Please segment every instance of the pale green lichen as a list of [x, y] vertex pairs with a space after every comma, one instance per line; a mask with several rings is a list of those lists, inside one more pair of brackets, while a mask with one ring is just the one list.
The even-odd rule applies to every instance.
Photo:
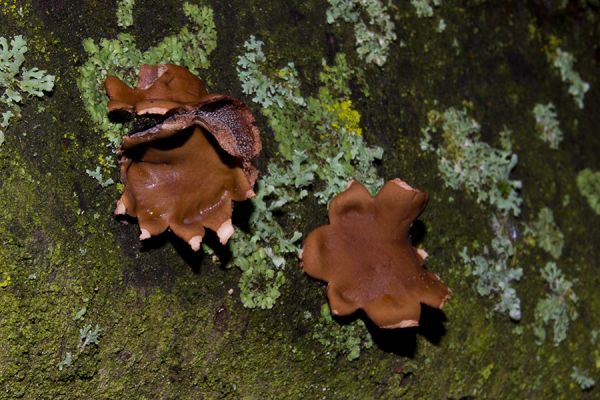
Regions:
[[71, 352], [67, 352], [65, 355], [65, 357], [63, 360], [56, 364], [56, 367], [61, 371], [66, 368], [71, 366], [73, 362], [73, 356]]
[[119, 34], [116, 39], [101, 39], [98, 44], [89, 38], [83, 41], [84, 48], [89, 57], [81, 68], [77, 82], [85, 108], [91, 118], [92, 122], [113, 147], [117, 147], [126, 131], [121, 124], [112, 123], [109, 119], [107, 113], [107, 99], [103, 86], [105, 79], [110, 75], [116, 76], [128, 84], [133, 86], [137, 77], [139, 67], [143, 64], [153, 64], [172, 63], [186, 67], [193, 73], [197, 73], [201, 69], [207, 68], [210, 64], [208, 58], [216, 46], [217, 35], [213, 18], [213, 10], [208, 7], [201, 7], [185, 2], [182, 9], [189, 22], [187, 26], [183, 27], [177, 34], [165, 37], [159, 44], [143, 52], [138, 49], [133, 35], [125, 33]]
[[127, 28], [133, 25], [133, 8], [135, 4], [135, 0], [117, 0], [117, 14], [116, 12], [117, 19], [117, 24], [122, 28]]
[[328, 0], [330, 6], [326, 13], [327, 21], [330, 25], [339, 20], [353, 24], [354, 27], [356, 47], [359, 57], [369, 63], [373, 63], [379, 66], [383, 66], [387, 59], [390, 45], [396, 38], [395, 27], [388, 12], [387, 7], [381, 0]]
[[447, 27], [447, 25], [444, 19], [443, 18], [438, 21], [438, 24], [436, 28], [436, 32], [440, 33], [444, 32]]
[[87, 175], [95, 179], [101, 187], [105, 188], [113, 184], [114, 184], [114, 180], [110, 177], [106, 178], [103, 177], [101, 167], [97, 166], [95, 170], [86, 169], [86, 171]]
[[323, 86], [328, 88], [339, 97], [350, 98], [351, 92], [348, 82], [355, 80], [357, 82], [364, 82], [364, 74], [362, 69], [353, 69], [349, 64], [346, 55], [343, 53], [336, 54], [335, 63], [332, 65], [328, 65], [323, 59], [322, 64], [322, 70], [319, 74], [319, 79]]
[[539, 212], [536, 220], [525, 229], [525, 233], [532, 235], [538, 246], [550, 254], [553, 258], [557, 259], [561, 256], [564, 243], [564, 236], [556, 224], [552, 210], [544, 206]]
[[[349, 95], [348, 81], [353, 75], [346, 63], [344, 54], [338, 54], [335, 68], [325, 68], [319, 76], [323, 85], [319, 90], [319, 96], [305, 98], [300, 95], [298, 81], [289, 81], [289, 76], [295, 76], [296, 72], [291, 63], [286, 67], [286, 73], [282, 75], [280, 69], [269, 70], [262, 49], [262, 44], [252, 37], [247, 41], [245, 47], [249, 51], [238, 59], [238, 75], [244, 88], [254, 88], [261, 93], [246, 92], [254, 96], [253, 100], [263, 106], [261, 111], [268, 119], [279, 146], [279, 150], [284, 159], [292, 162], [300, 151], [309, 165], [326, 166], [315, 170], [316, 175], [323, 181], [327, 183], [327, 187], [314, 193], [320, 202], [326, 204], [332, 195], [343, 189], [349, 179], [356, 178], [372, 190], [378, 188], [382, 183], [373, 165], [374, 161], [382, 157], [382, 148], [367, 145], [364, 141], [360, 127], [360, 115], [353, 107]], [[294, 94], [290, 96], [275, 96], [279, 100], [266, 102], [262, 98], [270, 93], [278, 93], [281, 87], [285, 87], [285, 91]], [[247, 60], [254, 60], [258, 63], [249, 65]], [[347, 80], [342, 84], [340, 79], [343, 75]], [[267, 89], [271, 84], [277, 88]], [[347, 70], [341, 71], [343, 65]], [[269, 85], [255, 83], [258, 81]]]
[[356, 178], [375, 191], [382, 183], [372, 163], [383, 154], [380, 148], [367, 146], [361, 135], [360, 116], [352, 106], [348, 81], [354, 76], [342, 53], [336, 57], [336, 65], [332, 67], [325, 65], [320, 77], [322, 84], [318, 97], [302, 97], [294, 63], [289, 63], [283, 68], [271, 68], [263, 51], [263, 43], [251, 36], [244, 45], [247, 52], [239, 57], [237, 68], [243, 91], [261, 106], [261, 113], [267, 117], [279, 147], [281, 157], [269, 164], [268, 173], [261, 176], [257, 183], [256, 197], [252, 201], [254, 208], [250, 222], [253, 228], [252, 233], [241, 233], [232, 237], [231, 246], [233, 254], [232, 265], [242, 269], [242, 277], [240, 281], [241, 299], [246, 307], [271, 308], [279, 296], [281, 287], [285, 281], [283, 271], [287, 264], [287, 257], [298, 255], [300, 233], [287, 234], [274, 217], [274, 213], [286, 211], [287, 217], [293, 219], [298, 217], [288, 209], [309, 195], [308, 186], [315, 185], [311, 193], [320, 203], [326, 204], [332, 196], [343, 190], [350, 179]]
[[573, 283], [567, 279], [562, 272], [554, 262], [548, 262], [545, 267], [541, 270], [541, 274], [551, 291], [544, 298], [539, 300], [536, 306], [535, 313], [535, 322], [533, 327], [533, 331], [537, 338], [537, 344], [541, 345], [546, 339], [546, 333], [545, 326], [551, 324], [553, 331], [553, 337], [554, 345], [557, 346], [566, 338], [570, 322], [578, 317], [576, 306], [578, 299], [573, 289]]
[[274, 77], [270, 77], [261, 71], [261, 67], [266, 63], [266, 58], [261, 46], [265, 44], [252, 36], [243, 44], [247, 52], [238, 57], [237, 68], [240, 80], [242, 81], [242, 90], [244, 94], [253, 95], [252, 100], [257, 103], [262, 107], [267, 108], [274, 104], [281, 108], [290, 100], [296, 104], [302, 106], [306, 104], [300, 93], [300, 84], [297, 78], [297, 72], [293, 63], [291, 63], [275, 71]]
[[[344, 88], [340, 90], [341, 83], [335, 81], [346, 75], [348, 79], [353, 75], [348, 71], [339, 74], [341, 65], [346, 65], [343, 53], [336, 57], [337, 68], [324, 69], [320, 76], [323, 85], [319, 90], [319, 96], [304, 98], [299, 93], [295, 96], [287, 98], [284, 107], [264, 106], [261, 111], [268, 118], [283, 157], [290, 162], [296, 158], [299, 150], [306, 156], [306, 163], [327, 168], [317, 168], [315, 172], [318, 178], [326, 183], [325, 187], [313, 193], [325, 205], [333, 195], [344, 189], [349, 179], [358, 179], [371, 190], [377, 189], [382, 183], [373, 165], [374, 161], [381, 158], [383, 150], [378, 147], [367, 145], [362, 137], [362, 131], [360, 127], [360, 114], [353, 108], [351, 100], [347, 97], [349, 82], [344, 82]], [[245, 65], [238, 64], [238, 73], [244, 87], [247, 79], [255, 78], [256, 74], [248, 75]], [[279, 69], [270, 73], [279, 76]], [[331, 88], [326, 84], [335, 83]], [[268, 75], [269, 70], [262, 73]], [[260, 66], [251, 68], [257, 70]]]
[[590, 206], [596, 214], [600, 215], [600, 171], [594, 171], [588, 168], [579, 172], [577, 176], [576, 181], [579, 191], [583, 197], [585, 197]]
[[[87, 324], [79, 330], [79, 336], [77, 350], [75, 354], [69, 351], [66, 352], [64, 358], [55, 365], [61, 371], [68, 367], [72, 366], [74, 361], [79, 358], [84, 351], [91, 345], [99, 346], [102, 329], [97, 323], [93, 329], [91, 324]], [[86, 306], [78, 311], [73, 320], [82, 320], [87, 310]]]
[[432, 17], [434, 13], [434, 8], [439, 7], [441, 4], [442, 0], [411, 0], [411, 3], [414, 8], [416, 13], [419, 18], [426, 17]]
[[[319, 342], [322, 346], [327, 355], [332, 356], [345, 355], [347, 359], [351, 361], [359, 358], [361, 351], [369, 349], [373, 346], [373, 341], [363, 321], [358, 319], [351, 323], [342, 325], [333, 320], [328, 303], [321, 306], [320, 318], [314, 324], [314, 329], [313, 338]], [[305, 319], [312, 321], [314, 317], [309, 312], [305, 312]]]
[[83, 320], [84, 317], [87, 312], [87, 307], [84, 306], [77, 312], [73, 318], [74, 321]]
[[285, 166], [269, 164], [268, 173], [257, 181], [256, 196], [252, 201], [254, 209], [249, 222], [252, 227], [251, 233], [237, 232], [230, 241], [233, 255], [231, 265], [239, 268], [242, 272], [239, 284], [242, 303], [249, 308], [272, 308], [281, 293], [279, 289], [285, 282], [283, 271], [287, 265], [286, 255], [298, 255], [300, 232], [287, 233], [276, 220], [274, 213], [281, 211], [289, 204], [297, 203], [308, 195], [307, 188], [313, 180], [315, 167], [306, 163], [306, 157], [301, 153], [297, 153], [295, 159]]
[[504, 214], [510, 213], [516, 216], [520, 215], [520, 206], [522, 201], [519, 191], [522, 185], [520, 181], [510, 179], [510, 174], [517, 163], [519, 157], [510, 150], [510, 141], [506, 129], [502, 135], [503, 148], [495, 148], [486, 143], [479, 140], [480, 132], [480, 126], [476, 121], [468, 116], [466, 110], [458, 110], [454, 108], [450, 108], [442, 112], [433, 110], [428, 113], [428, 126], [422, 129], [421, 150], [436, 153], [438, 161], [438, 168], [446, 186], [455, 189], [462, 187], [469, 193], [475, 195], [478, 203], [488, 203]]
[[521, 307], [520, 300], [512, 284], [520, 280], [523, 274], [522, 268], [515, 268], [514, 261], [515, 249], [508, 231], [509, 223], [507, 219], [501, 220], [494, 216], [491, 223], [493, 232], [495, 236], [491, 243], [491, 250], [485, 245], [481, 255], [471, 256], [464, 247], [460, 255], [467, 268], [467, 274], [478, 278], [476, 288], [479, 295], [494, 298], [499, 298], [494, 308], [498, 312], [508, 314], [512, 320], [519, 321], [521, 318]]
[[550, 102], [547, 104], [537, 104], [534, 106], [533, 113], [536, 123], [536, 127], [539, 133], [539, 137], [545, 142], [549, 144], [550, 148], [554, 149], [558, 149], [559, 145], [563, 138], [563, 133], [560, 128], [554, 104]]
[[[240, 298], [245, 307], [252, 308], [270, 309], [274, 306], [275, 302], [281, 295], [280, 288], [285, 282], [285, 278], [282, 271], [273, 269], [268, 260], [270, 259], [276, 266], [276, 260], [272, 261], [275, 255], [267, 256], [267, 249], [261, 248], [258, 252], [247, 254], [242, 254], [242, 259], [233, 263], [243, 270], [239, 283], [240, 293]], [[240, 256], [240, 253], [236, 252], [236, 257]]]
[[573, 69], [575, 61], [575, 57], [571, 54], [558, 47], [550, 57], [553, 66], [559, 70], [561, 76], [561, 80], [569, 84], [568, 92], [573, 98], [578, 108], [582, 109], [584, 106], [584, 97], [586, 93], [590, 88], [590, 85], [581, 78], [580, 74]]
[[589, 374], [589, 372], [578, 368], [574, 366], [570, 375], [571, 378], [578, 384], [582, 391], [586, 391], [591, 389], [595, 386], [596, 382]]
[[592, 345], [595, 345], [598, 340], [598, 339], [600, 336], [600, 330], [596, 329], [593, 329], [591, 332], [590, 337], [590, 341]]
[[79, 353], [83, 352], [87, 346], [92, 345], [99, 345], [99, 341], [102, 330], [97, 323], [93, 329], [89, 323], [80, 329], [79, 338], [79, 344], [78, 349]]
[[22, 35], [17, 35], [9, 40], [0, 36], [0, 146], [4, 141], [4, 130], [9, 127], [13, 117], [20, 117], [21, 107], [24, 101], [24, 96], [31, 96], [42, 97], [44, 93], [52, 90], [54, 86], [55, 77], [35, 67], [28, 69], [23, 66], [25, 59], [25, 53], [28, 51], [27, 42]]

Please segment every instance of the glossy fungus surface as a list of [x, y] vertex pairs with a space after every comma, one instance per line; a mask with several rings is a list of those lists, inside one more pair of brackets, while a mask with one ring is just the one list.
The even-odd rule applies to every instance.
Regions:
[[188, 242], [194, 250], [199, 250], [206, 227], [216, 232], [221, 242], [225, 244], [234, 231], [231, 221], [232, 201], [242, 201], [254, 196], [253, 188], [258, 172], [251, 162], [261, 150], [259, 131], [254, 125], [254, 117], [244, 104], [229, 96], [207, 93], [203, 82], [184, 68], [173, 65], [145, 66], [141, 67], [138, 85], [132, 89], [115, 77], [109, 77], [104, 84], [110, 99], [108, 110], [129, 113], [134, 118], [151, 115], [159, 117], [133, 129], [123, 140], [118, 153], [123, 192], [117, 203], [115, 214], [125, 214], [137, 218], [141, 230], [140, 239], [145, 239], [169, 229]]
[[452, 292], [440, 281], [438, 276], [424, 268], [425, 251], [413, 247], [409, 233], [410, 226], [426, 207], [428, 194], [414, 189], [398, 178], [386, 183], [376, 196], [372, 197], [363, 185], [355, 181], [350, 183], [348, 189], [334, 198], [329, 207], [329, 224], [317, 228], [308, 235], [305, 241], [302, 256], [302, 268], [310, 276], [327, 282], [327, 295], [332, 312], [337, 315], [348, 315], [361, 308], [374, 323], [383, 328], [398, 328], [418, 325], [422, 303], [441, 309]]

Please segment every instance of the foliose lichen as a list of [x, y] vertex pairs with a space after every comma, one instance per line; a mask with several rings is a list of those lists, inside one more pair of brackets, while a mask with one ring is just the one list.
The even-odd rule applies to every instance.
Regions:
[[87, 175], [93, 178], [97, 181], [100, 186], [104, 188], [114, 184], [114, 180], [110, 177], [106, 178], [102, 175], [102, 171], [100, 166], [96, 166], [95, 170], [86, 169], [86, 171]]
[[47, 74], [46, 72], [35, 67], [28, 69], [23, 66], [25, 59], [25, 54], [28, 49], [26, 39], [21, 35], [16, 35], [9, 40], [5, 37], [0, 37], [0, 146], [4, 141], [4, 130], [9, 127], [13, 117], [20, 117], [21, 106], [26, 96], [31, 96], [42, 97], [44, 93], [52, 90], [54, 86], [55, 76]]
[[117, 20], [117, 24], [122, 28], [127, 28], [133, 25], [133, 9], [136, 0], [119, 0], [117, 3], [117, 14], [116, 12]]
[[539, 212], [537, 219], [525, 228], [525, 233], [532, 235], [537, 245], [551, 255], [554, 259], [558, 259], [561, 255], [564, 244], [564, 236], [556, 224], [552, 210], [546, 207], [542, 207]]
[[395, 27], [388, 12], [387, 6], [381, 0], [328, 0], [330, 5], [326, 13], [327, 21], [330, 25], [339, 20], [353, 24], [354, 28], [356, 48], [358, 56], [363, 59], [368, 63], [373, 63], [379, 66], [383, 66], [387, 60], [390, 44], [396, 40]]
[[80, 354], [89, 345], [99, 345], [99, 341], [102, 330], [97, 323], [93, 329], [89, 323], [80, 329], [80, 338], [79, 345], [78, 349]]
[[570, 375], [571, 378], [578, 384], [582, 391], [586, 391], [591, 389], [595, 386], [596, 382], [590, 375], [588, 371], [579, 368], [574, 366]]
[[546, 282], [550, 290], [546, 297], [538, 301], [535, 311], [535, 322], [532, 330], [537, 338], [536, 344], [542, 345], [546, 338], [546, 333], [545, 326], [551, 324], [553, 332], [553, 341], [555, 346], [558, 346], [566, 337], [570, 322], [578, 317], [576, 306], [578, 299], [573, 289], [573, 283], [569, 281], [558, 267], [555, 262], [548, 262], [545, 267], [541, 270], [541, 275]]
[[533, 113], [536, 123], [536, 127], [539, 133], [539, 137], [545, 142], [548, 143], [550, 148], [554, 149], [558, 149], [559, 145], [563, 138], [563, 133], [560, 128], [554, 104], [550, 102], [546, 104], [537, 104], [534, 106]]
[[426, 17], [432, 17], [434, 13], [434, 8], [441, 5], [442, 0], [411, 0], [411, 3], [414, 8], [416, 13], [419, 18]]
[[56, 367], [61, 371], [66, 368], [71, 366], [73, 362], [73, 356], [71, 352], [66, 352], [64, 359], [60, 361], [60, 362], [56, 364]]
[[576, 60], [572, 54], [562, 50], [561, 48], [556, 48], [555, 52], [550, 57], [553, 66], [558, 69], [561, 77], [561, 80], [569, 84], [568, 92], [573, 98], [578, 108], [582, 109], [584, 106], [584, 97], [586, 93], [590, 88], [590, 84], [584, 81], [583, 80], [578, 72], [573, 69], [574, 64]]
[[252, 200], [254, 207], [250, 222], [253, 228], [252, 233], [236, 235], [230, 244], [234, 255], [231, 264], [243, 270], [240, 285], [242, 302], [247, 307], [271, 308], [280, 294], [280, 288], [285, 282], [284, 270], [287, 264], [286, 257], [299, 254], [300, 232], [286, 233], [274, 217], [274, 213], [288, 210], [287, 217], [293, 219], [299, 217], [290, 210], [290, 206], [299, 202], [309, 195], [308, 186], [314, 187], [310, 194], [325, 205], [332, 196], [342, 190], [350, 179], [357, 178], [373, 190], [382, 184], [372, 163], [382, 156], [381, 148], [367, 146], [362, 136], [359, 114], [353, 107], [349, 97], [350, 91], [348, 82], [354, 74], [348, 65], [343, 54], [338, 54], [335, 67], [328, 67], [325, 63], [320, 78], [322, 85], [318, 97], [302, 97], [296, 71], [292, 62], [281, 68], [271, 68], [263, 50], [263, 43], [252, 36], [243, 44], [247, 52], [239, 57], [237, 70], [243, 91], [261, 106], [261, 113], [267, 117], [279, 147], [280, 158], [271, 162], [267, 168], [268, 173], [261, 176], [257, 182], [256, 198]]
[[491, 225], [495, 236], [491, 243], [491, 250], [485, 245], [481, 255], [471, 256], [467, 251], [466, 247], [461, 251], [460, 256], [467, 269], [467, 274], [478, 278], [476, 288], [479, 295], [498, 299], [494, 309], [501, 313], [508, 314], [511, 319], [517, 321], [521, 320], [521, 303], [513, 284], [521, 279], [523, 272], [522, 268], [514, 266], [515, 247], [507, 230], [508, 222], [493, 215]]
[[587, 202], [596, 214], [600, 215], [600, 171], [594, 171], [588, 168], [586, 168], [578, 173], [576, 180], [577, 186], [582, 196], [586, 198]]
[[[79, 338], [76, 352], [67, 351], [63, 359], [55, 365], [59, 371], [63, 371], [64, 369], [72, 366], [74, 362], [78, 359], [88, 346], [93, 345], [97, 346], [99, 345], [102, 329], [97, 323], [93, 329], [91, 324], [87, 324], [79, 329]], [[87, 310], [84, 306], [76, 315], [72, 320], [79, 320], [83, 318], [83, 316]]]
[[262, 48], [264, 44], [262, 41], [258, 40], [252, 35], [244, 44], [246, 52], [238, 57], [237, 68], [239, 77], [242, 82], [242, 89], [243, 93], [254, 96], [251, 99], [265, 109], [275, 104], [281, 108], [289, 101], [301, 106], [306, 104], [304, 99], [300, 94], [300, 84], [297, 78], [297, 73], [294, 63], [291, 62], [287, 65], [275, 71], [274, 77], [267, 76], [261, 69], [267, 61]]
[[283, 210], [287, 205], [297, 203], [308, 195], [307, 187], [313, 182], [315, 167], [306, 163], [306, 158], [302, 153], [298, 153], [293, 161], [287, 166], [272, 164], [268, 166], [268, 175], [262, 175], [257, 182], [256, 196], [252, 201], [254, 208], [249, 221], [252, 228], [252, 232], [238, 232], [229, 240], [233, 257], [230, 265], [240, 269], [242, 273], [239, 284], [241, 300], [245, 307], [267, 309], [272, 307], [281, 294], [280, 289], [285, 282], [284, 270], [289, 262], [287, 256], [297, 256], [299, 249], [300, 232], [290, 234], [277, 222], [274, 213]]
[[475, 196], [478, 203], [488, 203], [504, 214], [519, 215], [522, 200], [519, 191], [522, 185], [520, 181], [510, 179], [510, 174], [518, 161], [518, 156], [511, 151], [508, 131], [504, 131], [503, 140], [503, 148], [495, 148], [486, 143], [479, 140], [480, 132], [480, 125], [473, 119], [468, 116], [466, 110], [458, 110], [454, 108], [449, 108], [443, 112], [433, 110], [428, 113], [428, 126], [422, 129], [421, 150], [435, 153], [438, 160], [438, 169], [446, 186], [455, 189], [462, 187], [469, 193]]

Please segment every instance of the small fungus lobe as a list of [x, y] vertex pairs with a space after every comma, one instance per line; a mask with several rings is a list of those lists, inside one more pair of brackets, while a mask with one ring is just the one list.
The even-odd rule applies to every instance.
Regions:
[[332, 199], [328, 212], [329, 224], [314, 229], [306, 238], [301, 257], [303, 270], [311, 277], [328, 282], [327, 295], [333, 315], [348, 315], [362, 308], [371, 320], [381, 328], [400, 328], [418, 326], [421, 308], [421, 303], [441, 309], [452, 293], [434, 273], [427, 271], [423, 266], [427, 253], [412, 246], [409, 230], [413, 222], [425, 208], [428, 200], [428, 194], [414, 189], [399, 178], [387, 182], [374, 198], [360, 182], [352, 181], [346, 190]]
[[202, 81], [186, 69], [175, 65], [142, 65], [136, 88], [131, 88], [116, 77], [108, 77], [104, 84], [110, 100], [108, 104], [109, 112], [120, 112], [134, 116], [134, 129], [124, 137], [118, 153], [121, 178], [125, 188], [116, 206], [115, 214], [125, 214], [138, 219], [141, 241], [169, 229], [189, 243], [193, 250], [199, 250], [206, 228], [213, 230], [224, 245], [234, 232], [231, 220], [232, 201], [242, 201], [254, 196], [253, 187], [259, 173], [251, 162], [261, 151], [260, 134], [250, 110], [241, 102], [231, 97], [218, 94], [208, 94]]

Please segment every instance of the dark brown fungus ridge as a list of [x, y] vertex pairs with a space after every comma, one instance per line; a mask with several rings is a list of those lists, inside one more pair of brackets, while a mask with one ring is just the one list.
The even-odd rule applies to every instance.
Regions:
[[207, 93], [201, 80], [184, 68], [173, 65], [144, 65], [141, 69], [137, 88], [131, 88], [115, 77], [106, 78], [105, 86], [110, 99], [108, 107], [110, 111], [121, 110], [133, 115], [152, 114], [166, 115], [163, 120], [148, 128], [125, 135], [118, 153], [121, 178], [124, 188], [115, 210], [115, 214], [125, 214], [137, 218], [141, 230], [140, 239], [145, 239], [169, 229], [188, 242], [194, 250], [199, 250], [206, 227], [216, 232], [221, 242], [225, 244], [234, 231], [231, 220], [232, 201], [242, 201], [254, 196], [253, 187], [259, 173], [251, 163], [261, 150], [260, 136], [251, 112], [242, 102], [228, 96]]
[[348, 315], [359, 309], [363, 309], [371, 320], [381, 328], [398, 328], [418, 326], [422, 303], [441, 309], [451, 294], [450, 289], [443, 284], [437, 275], [422, 268], [427, 255], [424, 250], [413, 247], [409, 235], [410, 226], [426, 207], [428, 194], [414, 189], [398, 178], [386, 183], [376, 196], [372, 197], [362, 184], [352, 181], [346, 190], [332, 200], [328, 212], [329, 224], [318, 227], [308, 235], [305, 241], [301, 258], [304, 271], [310, 276], [328, 283], [327, 294], [332, 313], [336, 315]]

